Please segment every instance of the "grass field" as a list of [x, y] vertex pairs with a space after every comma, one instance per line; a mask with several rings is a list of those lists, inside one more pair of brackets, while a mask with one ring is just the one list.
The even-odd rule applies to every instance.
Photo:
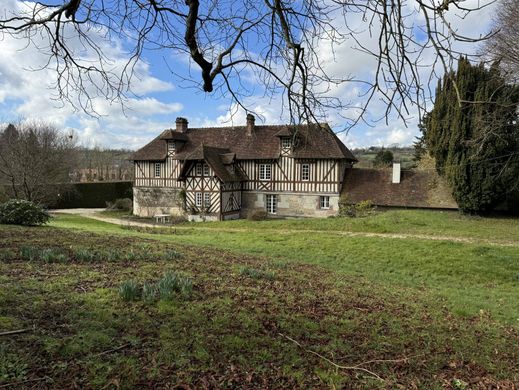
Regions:
[[[0, 332], [22, 329], [23, 333], [0, 336], [0, 385], [13, 384], [18, 387], [150, 387], [163, 388], [187, 385], [196, 387], [397, 388], [513, 388], [519, 381], [519, 243], [518, 220], [465, 218], [457, 214], [398, 211], [363, 219], [292, 220], [256, 222], [241, 221], [182, 225], [161, 231], [139, 231], [77, 216], [62, 215], [54, 219], [50, 227], [32, 228], [0, 226]], [[192, 280], [193, 292], [165, 294], [164, 281], [167, 272]], [[121, 285], [131, 286], [131, 282], [154, 293], [127, 302], [120, 293]], [[469, 238], [475, 242], [456, 242], [454, 238]], [[351, 231], [361, 235], [342, 235]], [[423, 237], [442, 237], [439, 241]]]

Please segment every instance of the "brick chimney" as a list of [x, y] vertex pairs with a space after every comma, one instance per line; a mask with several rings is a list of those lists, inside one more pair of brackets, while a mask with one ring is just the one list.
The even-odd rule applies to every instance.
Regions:
[[247, 136], [252, 136], [254, 130], [255, 122], [255, 116], [249, 113], [246, 118], [246, 128]]
[[187, 131], [188, 127], [188, 122], [186, 118], [178, 117], [177, 116], [176, 123], [176, 131], [179, 132], [183, 133]]

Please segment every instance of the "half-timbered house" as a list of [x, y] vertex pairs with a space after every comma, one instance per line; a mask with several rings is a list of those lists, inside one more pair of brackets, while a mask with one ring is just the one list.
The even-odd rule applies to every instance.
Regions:
[[278, 216], [328, 216], [336, 214], [346, 169], [357, 160], [327, 124], [290, 126], [286, 125], [255, 125], [254, 116], [248, 114], [246, 126], [203, 128], [189, 128], [185, 118], [177, 118], [175, 129], [168, 129], [142, 148], [133, 154], [135, 172], [134, 187], [134, 213], [141, 216], [151, 216], [159, 214], [187, 214], [190, 219], [211, 219], [220, 220], [244, 217], [249, 213], [259, 210]]

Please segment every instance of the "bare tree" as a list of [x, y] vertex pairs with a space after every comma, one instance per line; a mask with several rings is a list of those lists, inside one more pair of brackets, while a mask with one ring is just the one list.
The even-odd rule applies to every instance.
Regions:
[[497, 32], [484, 43], [483, 48], [483, 53], [490, 61], [499, 61], [501, 66], [511, 80], [517, 82], [519, 79], [519, 0], [502, 0], [501, 5], [498, 9], [495, 16], [493, 29]]
[[[453, 60], [460, 56], [459, 45], [475, 42], [485, 37], [467, 37], [460, 34], [452, 21], [455, 14], [460, 19], [491, 4], [495, 0], [482, 0], [468, 5], [464, 0], [417, 0], [413, 2], [376, 0], [305, 0], [296, 2], [279, 0], [210, 0], [206, 2], [195, 0], [64, 0], [60, 7], [54, 2], [23, 3], [25, 8], [7, 14], [0, 21], [0, 32], [22, 39], [26, 44], [34, 44], [49, 57], [46, 67], [54, 68], [58, 76], [57, 83], [58, 98], [72, 100], [73, 105], [95, 115], [91, 97], [102, 95], [109, 99], [124, 102], [137, 65], [145, 50], [164, 50], [170, 56], [190, 58], [200, 72], [200, 77], [180, 73], [165, 60], [171, 71], [185, 80], [197, 84], [207, 93], [219, 93], [232, 99], [236, 105], [248, 111], [247, 97], [259, 93], [249, 80], [253, 78], [261, 83], [263, 95], [269, 97], [282, 95], [283, 104], [292, 122], [315, 122], [329, 110], [345, 112], [352, 125], [364, 117], [367, 105], [373, 100], [382, 100], [387, 107], [385, 117], [394, 112], [404, 119], [413, 105], [423, 108], [430, 95], [428, 78], [438, 69], [449, 69]], [[374, 77], [368, 80], [357, 80], [346, 74], [338, 75], [328, 71], [328, 63], [321, 58], [323, 44], [332, 50], [349, 39], [356, 41], [356, 48], [375, 58]], [[361, 83], [366, 98], [364, 107], [350, 106], [333, 94], [339, 86], [349, 82]], [[128, 46], [128, 60], [122, 69], [116, 69], [110, 61], [104, 45], [114, 39]], [[361, 30], [351, 25], [351, 20], [361, 17], [365, 25]], [[377, 43], [375, 48], [363, 41], [369, 36]], [[80, 91], [79, 97], [72, 99], [71, 90]], [[426, 80], [421, 80], [424, 68], [429, 70]], [[426, 61], [432, 50], [434, 59]]]
[[75, 163], [74, 156], [75, 141], [68, 135], [62, 134], [55, 128], [49, 125], [40, 123], [21, 123], [16, 126], [10, 125], [0, 134], [0, 183], [7, 184], [14, 198], [21, 198], [41, 203], [52, 203], [68, 187], [69, 175]]

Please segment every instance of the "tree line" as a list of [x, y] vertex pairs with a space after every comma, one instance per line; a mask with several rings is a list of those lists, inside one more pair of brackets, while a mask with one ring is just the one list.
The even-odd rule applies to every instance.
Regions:
[[72, 183], [80, 181], [104, 181], [131, 180], [131, 162], [127, 159], [132, 151], [126, 150], [120, 150], [102, 149], [98, 147], [90, 148], [79, 146], [75, 135], [65, 133], [54, 126], [42, 122], [32, 121], [24, 121], [14, 125], [10, 124], [0, 131], [0, 197], [4, 200], [10, 197], [32, 201], [44, 204], [51, 204], [64, 195], [72, 189]]

